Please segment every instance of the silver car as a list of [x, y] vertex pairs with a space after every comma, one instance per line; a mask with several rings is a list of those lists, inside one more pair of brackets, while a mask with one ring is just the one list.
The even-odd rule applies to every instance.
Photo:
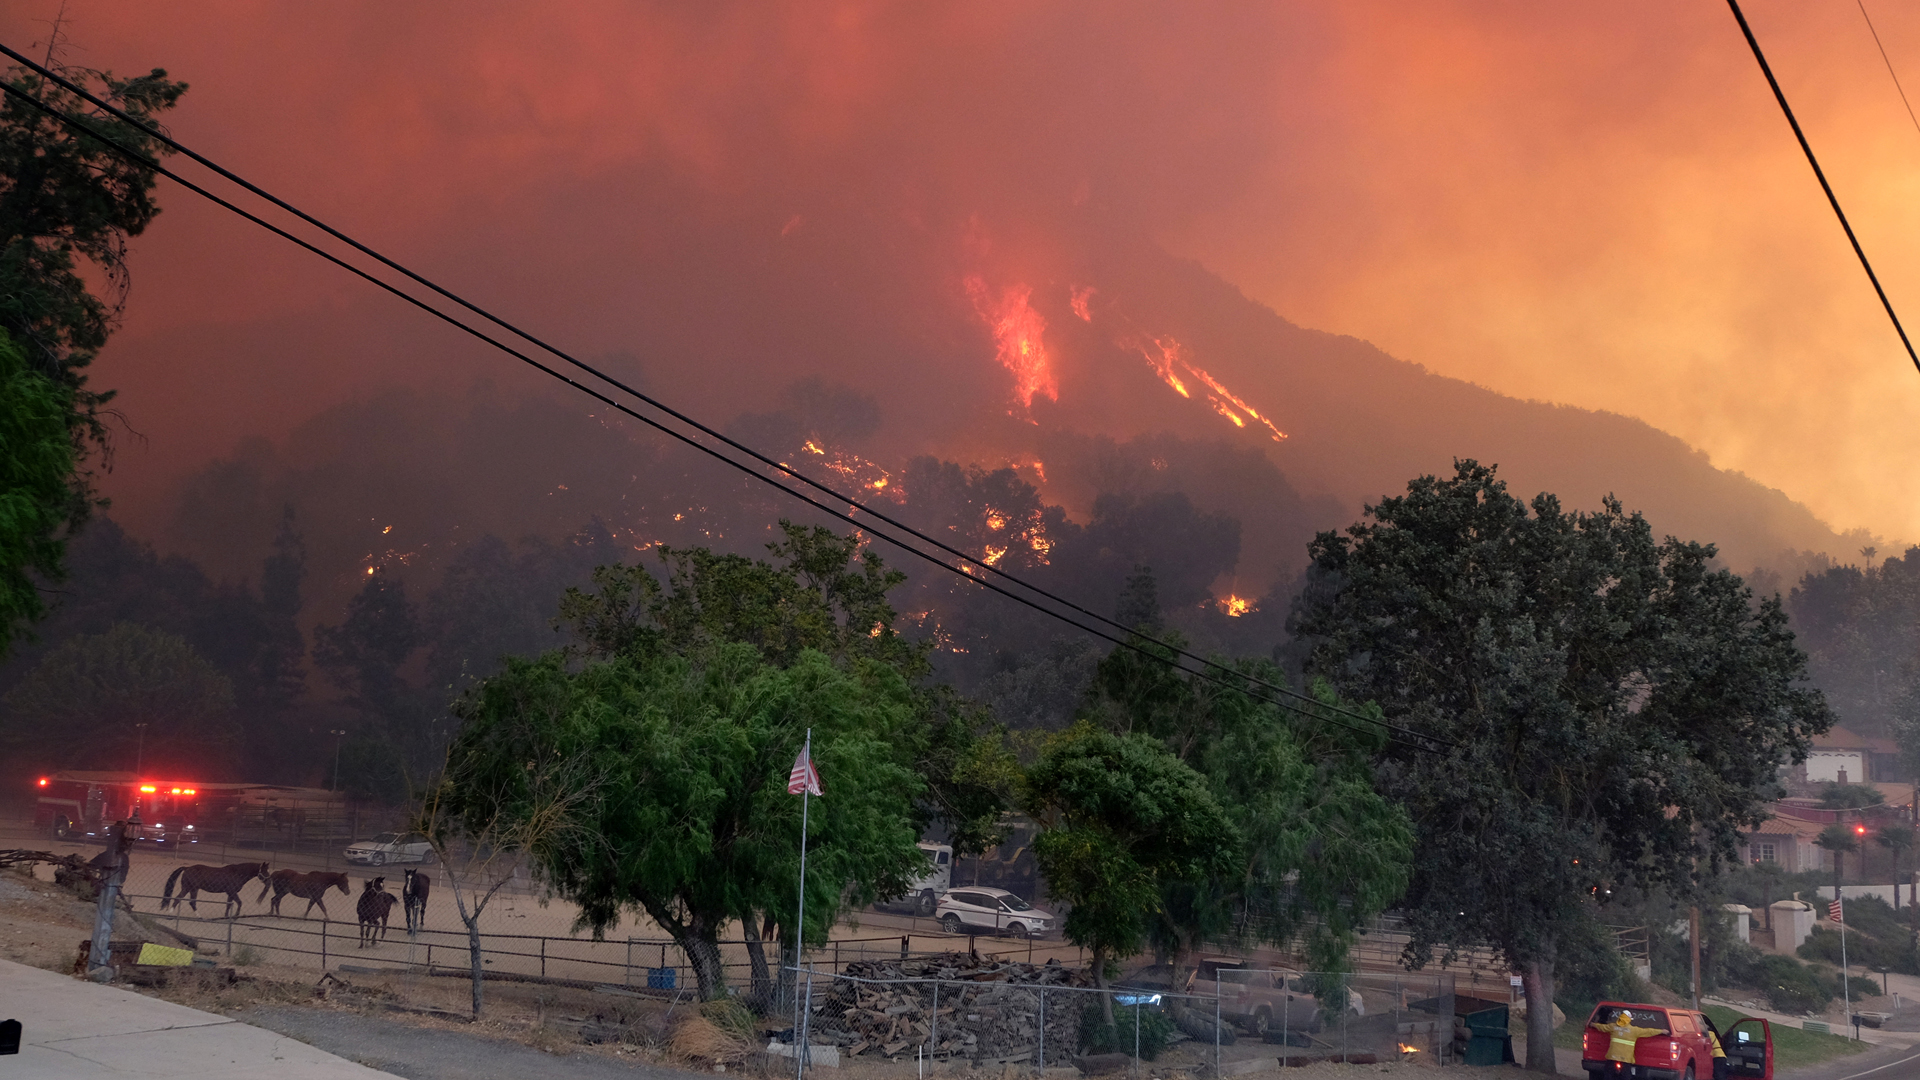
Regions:
[[347, 847], [344, 854], [347, 862], [381, 867], [389, 863], [430, 863], [435, 857], [431, 844], [420, 834], [381, 833], [370, 839], [356, 841]]
[[982, 887], [969, 887], [949, 890], [942, 895], [935, 914], [946, 931], [953, 934], [1003, 934], [1016, 937], [1043, 936], [1053, 925], [1053, 916], [1044, 910], [1033, 907], [1017, 895], [1002, 889]]

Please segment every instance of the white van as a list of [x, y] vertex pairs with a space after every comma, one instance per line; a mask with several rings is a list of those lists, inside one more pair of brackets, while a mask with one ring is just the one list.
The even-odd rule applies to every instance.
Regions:
[[922, 842], [917, 845], [928, 861], [928, 871], [912, 881], [907, 891], [900, 896], [876, 902], [875, 907], [880, 910], [905, 911], [923, 917], [933, 916], [941, 896], [951, 885], [953, 854], [950, 845]]

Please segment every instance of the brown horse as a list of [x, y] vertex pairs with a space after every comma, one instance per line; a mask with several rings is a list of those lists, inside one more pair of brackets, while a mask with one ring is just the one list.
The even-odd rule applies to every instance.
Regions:
[[[162, 912], [170, 905], [176, 907], [184, 899], [197, 914], [197, 893], [203, 890], [216, 893], [225, 893], [227, 898], [222, 917], [230, 911], [236, 915], [244, 906], [240, 893], [247, 883], [256, 878], [264, 883], [269, 881], [269, 864], [265, 862], [250, 862], [217, 867], [196, 864], [178, 868], [170, 875], [165, 884], [161, 906]], [[180, 892], [179, 899], [173, 899], [177, 881]]]
[[297, 898], [309, 900], [309, 905], [301, 917], [307, 917], [316, 905], [322, 910], [323, 919], [331, 918], [323, 901], [327, 889], [336, 887], [342, 895], [349, 894], [349, 882], [346, 873], [311, 872], [305, 873], [283, 869], [272, 874], [269, 886], [264, 886], [256, 902], [264, 901], [270, 888], [273, 894], [270, 914], [279, 916], [281, 901], [289, 892]]
[[384, 889], [385, 877], [376, 877], [365, 882], [362, 893], [357, 902], [357, 914], [360, 926], [360, 947], [372, 947], [378, 944], [385, 934], [391, 909], [399, 899]]
[[424, 917], [431, 887], [431, 877], [423, 872], [409, 868], [404, 870], [404, 880], [402, 899], [410, 935], [416, 935], [419, 930], [424, 928]]

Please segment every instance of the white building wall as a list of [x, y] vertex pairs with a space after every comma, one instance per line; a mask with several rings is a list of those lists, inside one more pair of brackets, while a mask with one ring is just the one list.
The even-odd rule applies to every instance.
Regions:
[[1862, 783], [1868, 780], [1863, 751], [1854, 750], [1827, 750], [1815, 749], [1810, 752], [1805, 765], [1807, 778], [1811, 782], [1831, 782], [1841, 780], [1840, 774], [1844, 771], [1848, 783]]

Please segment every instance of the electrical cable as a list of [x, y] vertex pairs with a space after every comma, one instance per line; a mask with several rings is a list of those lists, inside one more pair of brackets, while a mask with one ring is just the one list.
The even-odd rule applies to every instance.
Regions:
[[1737, 0], [1728, 0], [1732, 12], [1829, 202], [1912, 362], [1920, 371], [1920, 354], [1916, 350], [1868, 259], [1788, 102], [1786, 97], [1740, 7]]
[[1898, 93], [1917, 131], [1920, 132], [1920, 116], [1916, 116], [1913, 108], [1905, 93], [1895, 70], [1873, 23], [1864, 6], [1864, 0], [1856, 0], [1858, 6], [1887, 68]]
[[[1162, 649], [1203, 664], [1203, 670], [1192, 670], [1129, 640], [1086, 625], [936, 557], [755, 470], [688, 435], [648, 417], [391, 284], [244, 209], [8, 83], [0, 82], [0, 89], [98, 141], [132, 161], [330, 262], [486, 343], [632, 417], [830, 515], [966, 579], [1102, 639], [1172, 666], [1184, 673], [1246, 692], [1247, 688], [1213, 674], [1211, 668], [1230, 674], [1232, 679], [1283, 694], [1320, 710], [1346, 716], [1410, 739], [1453, 746], [1450, 741], [1359, 714], [1292, 689], [1274, 684], [1144, 635], [995, 568], [836, 491], [692, 419], [526, 333], [276, 198], [0, 43], [1, 52], [222, 175], [439, 294], [617, 388], [786, 475], [1004, 579]], [[1367, 730], [1315, 715], [1317, 720], [1363, 733]]]

